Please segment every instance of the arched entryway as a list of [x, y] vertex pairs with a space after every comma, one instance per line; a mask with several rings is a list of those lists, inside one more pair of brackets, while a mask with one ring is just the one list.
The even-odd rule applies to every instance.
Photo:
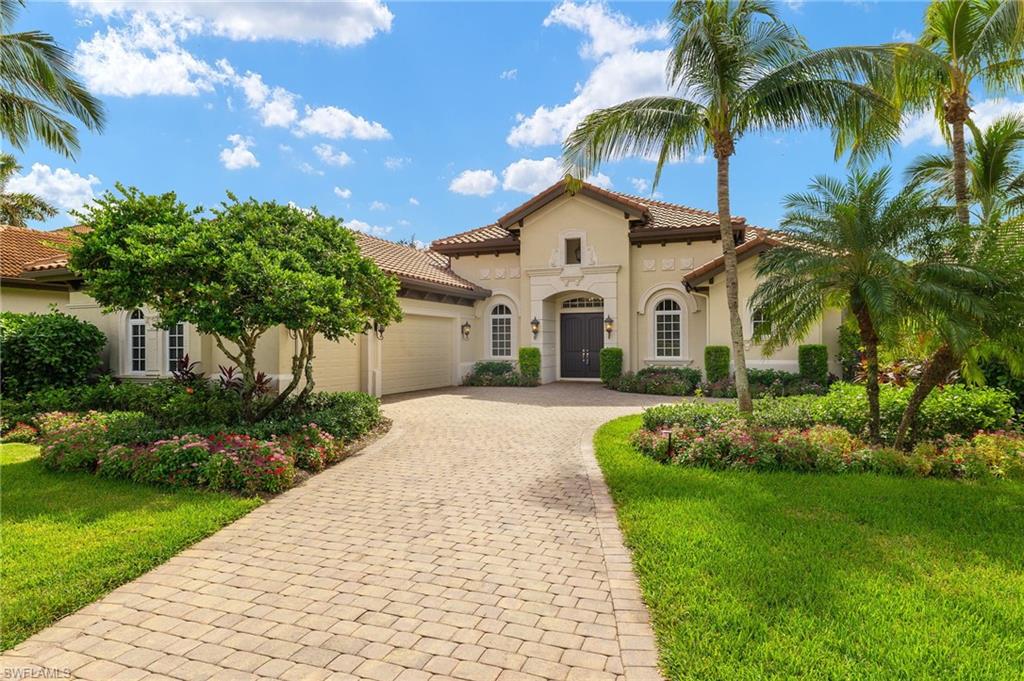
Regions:
[[600, 352], [604, 345], [604, 301], [601, 297], [590, 294], [567, 294], [559, 297], [558, 306], [559, 313], [558, 336], [557, 340], [559, 369], [558, 376], [562, 379], [596, 379], [600, 377]]

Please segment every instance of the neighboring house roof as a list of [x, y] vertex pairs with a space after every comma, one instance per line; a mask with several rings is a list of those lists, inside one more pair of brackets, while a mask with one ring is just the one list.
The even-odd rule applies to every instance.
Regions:
[[[447, 257], [438, 253], [420, 250], [357, 232], [353, 232], [361, 252], [372, 260], [384, 271], [398, 278], [405, 290], [415, 289], [422, 294], [430, 294], [439, 301], [446, 296], [460, 301], [486, 298], [490, 292], [458, 276], [450, 269]], [[79, 226], [53, 231], [44, 231], [0, 225], [0, 270], [7, 283], [24, 282], [28, 283], [69, 278], [67, 253], [51, 244], [68, 244], [71, 240], [71, 231], [80, 232], [88, 228]]]
[[79, 231], [80, 227], [74, 227], [51, 231], [45, 231], [6, 225], [0, 225], [0, 276], [14, 278], [20, 277], [27, 264], [40, 260], [57, 257], [66, 257], [66, 253], [58, 246], [70, 244], [73, 231]]
[[[581, 183], [577, 190], [571, 191], [564, 179], [556, 183], [503, 216], [494, 223], [436, 240], [430, 245], [433, 250], [448, 254], [484, 252], [514, 252], [519, 250], [518, 233], [526, 217], [567, 193], [584, 196], [621, 210], [629, 223], [631, 243], [643, 243], [716, 238], [720, 233], [717, 213], [668, 202], [607, 190], [588, 183]], [[742, 233], [746, 228], [745, 218], [733, 216], [732, 223], [735, 232]]]
[[[741, 262], [781, 243], [781, 239], [779, 234], [763, 228], [752, 228], [748, 229], [748, 239], [736, 247], [737, 262]], [[708, 261], [686, 274], [683, 278], [683, 283], [690, 288], [708, 281], [717, 275], [724, 271], [724, 254]]]

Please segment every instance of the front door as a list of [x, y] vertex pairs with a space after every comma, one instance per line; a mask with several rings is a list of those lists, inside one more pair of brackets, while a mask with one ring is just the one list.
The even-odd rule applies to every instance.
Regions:
[[603, 326], [602, 313], [562, 313], [560, 333], [561, 339], [561, 378], [599, 378], [599, 353], [604, 344], [603, 339]]

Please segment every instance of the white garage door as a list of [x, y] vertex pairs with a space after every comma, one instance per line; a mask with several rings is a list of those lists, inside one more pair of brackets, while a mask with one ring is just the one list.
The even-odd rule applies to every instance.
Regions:
[[390, 394], [448, 386], [452, 385], [452, 365], [453, 326], [451, 319], [418, 315], [406, 315], [401, 323], [387, 327], [382, 343], [382, 394]]

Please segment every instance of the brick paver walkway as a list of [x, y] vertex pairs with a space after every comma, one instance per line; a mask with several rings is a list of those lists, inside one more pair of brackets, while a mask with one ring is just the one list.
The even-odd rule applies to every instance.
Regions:
[[615, 393], [590, 384], [555, 384], [535, 389], [456, 389], [389, 400], [384, 410], [394, 421], [393, 431], [359, 455], [311, 479], [132, 582], [24, 642], [2, 656], [4, 678], [30, 668], [66, 671], [76, 678], [103, 680], [171, 679], [320, 679], [518, 681], [558, 680], [639, 681], [658, 678], [653, 639], [609, 498], [588, 441], [595, 426], [658, 399]]

